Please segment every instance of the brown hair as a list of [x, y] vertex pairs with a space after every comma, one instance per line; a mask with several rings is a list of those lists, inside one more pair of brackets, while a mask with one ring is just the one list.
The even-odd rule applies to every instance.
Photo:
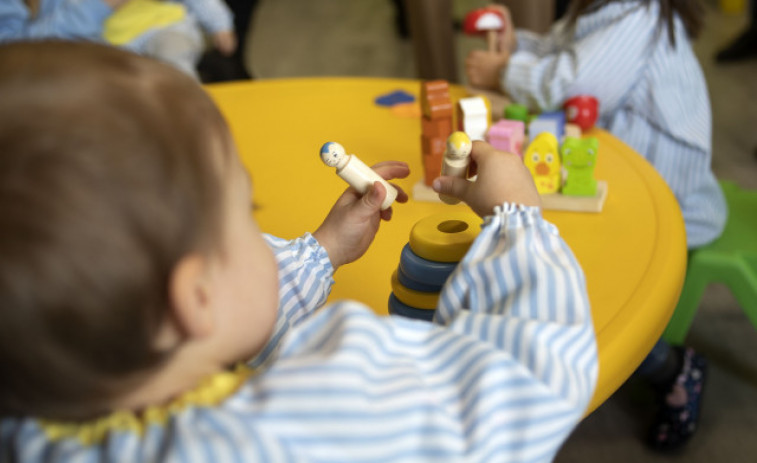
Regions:
[[[693, 39], [697, 38], [703, 25], [704, 10], [699, 0], [639, 0], [639, 2], [648, 6], [652, 1], [656, 1], [659, 5], [660, 11], [660, 15], [658, 25], [658, 31], [664, 27], [667, 29], [669, 42], [674, 46], [676, 42], [674, 20], [676, 15], [680, 18], [689, 37]], [[567, 13], [568, 26], [574, 26], [579, 16], [596, 10], [607, 4], [619, 1], [629, 1], [627, 0], [573, 0], [570, 4]]]
[[173, 266], [189, 252], [215, 250], [210, 244], [220, 233], [220, 172], [228, 159], [216, 152], [228, 152], [229, 133], [221, 114], [196, 82], [162, 63], [111, 48], [88, 43], [40, 42], [0, 46], [0, 275], [0, 414], [20, 414], [59, 418], [81, 418], [104, 412], [107, 401], [128, 389], [143, 373], [161, 364], [171, 353], [156, 351], [154, 340], [159, 326], [168, 316], [168, 285]]

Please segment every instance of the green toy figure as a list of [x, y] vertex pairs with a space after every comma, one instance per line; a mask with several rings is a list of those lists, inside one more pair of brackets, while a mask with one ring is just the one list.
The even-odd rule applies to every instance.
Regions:
[[567, 136], [561, 147], [562, 166], [567, 170], [567, 177], [562, 189], [563, 195], [576, 196], [595, 196], [597, 191], [597, 182], [594, 176], [594, 170], [597, 162], [598, 140], [593, 137], [581, 139]]

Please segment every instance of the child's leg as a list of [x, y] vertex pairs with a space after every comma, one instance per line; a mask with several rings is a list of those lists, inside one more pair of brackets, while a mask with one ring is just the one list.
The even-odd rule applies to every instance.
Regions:
[[197, 63], [205, 47], [202, 34], [194, 21], [190, 19], [185, 20], [153, 32], [145, 46], [146, 55], [173, 65], [188, 74], [199, 80], [196, 68]]
[[649, 443], [653, 448], [660, 450], [674, 450], [684, 444], [695, 433], [700, 413], [702, 393], [706, 371], [706, 362], [704, 358], [689, 348], [672, 347], [661, 338], [640, 366], [637, 373], [650, 381], [658, 394], [659, 409], [650, 430]]

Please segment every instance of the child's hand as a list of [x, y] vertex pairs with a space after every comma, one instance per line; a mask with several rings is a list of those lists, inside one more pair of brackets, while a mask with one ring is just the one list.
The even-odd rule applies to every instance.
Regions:
[[227, 31], [222, 31], [214, 34], [212, 37], [213, 44], [216, 49], [220, 51], [223, 55], [228, 56], [232, 55], [236, 51], [237, 45], [237, 39], [234, 31], [229, 30]]
[[517, 44], [509, 9], [501, 5], [490, 5], [489, 8], [498, 10], [504, 18], [504, 24], [503, 31], [498, 36], [497, 50], [493, 52], [481, 50], [475, 50], [470, 53], [466, 59], [465, 64], [465, 69], [467, 78], [470, 85], [475, 87], [496, 90], [500, 90], [501, 74]]
[[[377, 233], [381, 220], [390, 220], [392, 213], [392, 207], [382, 211], [380, 208], [386, 194], [385, 187], [376, 181], [371, 188], [362, 196], [353, 188], [348, 188], [335, 203], [323, 223], [313, 234], [316, 239], [326, 250], [335, 270], [342, 265], [355, 261], [365, 253]], [[381, 177], [387, 180], [407, 177], [411, 171], [405, 162], [391, 161], [379, 163], [372, 167]], [[396, 201], [402, 203], [407, 202], [408, 196], [403, 190], [395, 185], [398, 190]]]
[[531, 174], [517, 155], [497, 150], [487, 143], [480, 141], [473, 141], [471, 160], [476, 163], [478, 175], [475, 182], [455, 177], [440, 177], [434, 180], [433, 185], [434, 191], [457, 198], [468, 204], [475, 213], [482, 217], [492, 214], [494, 207], [505, 202], [520, 204], [527, 206], [540, 206], [541, 202]]

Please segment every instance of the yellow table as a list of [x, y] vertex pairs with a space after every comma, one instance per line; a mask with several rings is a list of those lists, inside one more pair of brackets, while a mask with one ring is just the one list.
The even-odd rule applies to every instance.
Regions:
[[[380, 79], [322, 78], [261, 81], [215, 85], [207, 88], [228, 120], [243, 160], [252, 173], [255, 202], [261, 207], [256, 216], [263, 231], [289, 239], [315, 229], [347, 185], [321, 162], [317, 152], [325, 141], [337, 141], [369, 165], [384, 160], [403, 160], [411, 164], [411, 177], [395, 182], [409, 192], [422, 175], [420, 160], [420, 120], [395, 115], [390, 109], [374, 105], [374, 97], [399, 89], [419, 95], [419, 81]], [[595, 130], [590, 134], [600, 139], [600, 151], [596, 175], [609, 183], [609, 193], [603, 212], [596, 214], [546, 211], [543, 215], [557, 226], [585, 269], [599, 349], [600, 375], [590, 411], [597, 407], [629, 377], [662, 333], [678, 299], [685, 272], [686, 254], [683, 220], [674, 196], [650, 164], [620, 141], [604, 131]], [[391, 276], [398, 265], [402, 247], [408, 242], [410, 229], [418, 220], [435, 213], [464, 209], [465, 205], [449, 206], [443, 204], [411, 202], [395, 206], [393, 221], [383, 224], [371, 248], [362, 259], [338, 270], [331, 300], [346, 298], [362, 301], [380, 313], [386, 313]], [[465, 96], [463, 88], [452, 88], [453, 99]]]

